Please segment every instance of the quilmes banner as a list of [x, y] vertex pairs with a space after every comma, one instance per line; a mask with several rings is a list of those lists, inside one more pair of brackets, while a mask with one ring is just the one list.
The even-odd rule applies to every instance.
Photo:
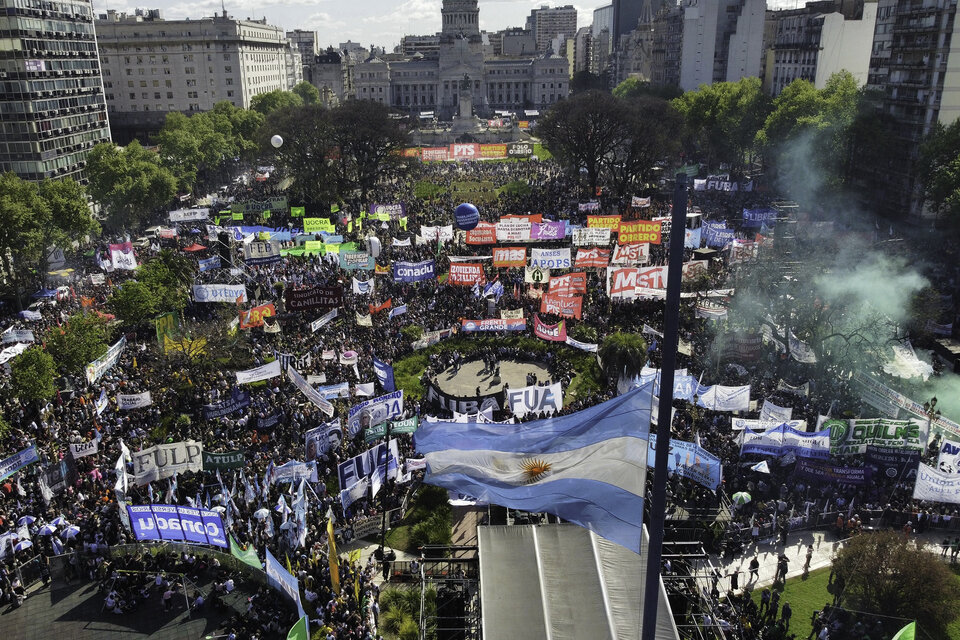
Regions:
[[135, 480], [138, 485], [142, 485], [158, 480], [168, 478], [187, 471], [201, 471], [203, 462], [202, 458], [203, 451], [202, 444], [194, 441], [185, 441], [174, 443], [157, 445], [132, 454]]
[[[863, 400], [869, 404], [875, 406], [871, 400], [880, 400], [888, 405], [893, 405], [907, 411], [920, 419], [925, 426], [929, 419], [922, 405], [864, 374], [857, 371], [854, 375], [853, 380], [861, 390]], [[930, 422], [931, 426], [935, 432], [947, 433], [960, 437], [960, 425], [948, 419], [944, 416], [934, 416]]]
[[22, 468], [40, 460], [35, 446], [31, 446], [23, 450], [0, 461], [0, 481], [7, 479]]
[[244, 452], [240, 450], [221, 453], [203, 452], [202, 462], [203, 470], [207, 471], [216, 470], [224, 470], [242, 468], [245, 464]]
[[347, 429], [350, 439], [354, 437], [370, 426], [378, 424], [399, 416], [403, 413], [403, 391], [400, 390], [356, 404], [348, 410]]
[[420, 262], [393, 262], [393, 277], [396, 282], [417, 282], [421, 281], [432, 280], [436, 277], [434, 259]]
[[832, 465], [828, 463], [817, 462], [799, 459], [795, 468], [793, 476], [813, 482], [820, 483], [864, 485], [870, 480], [871, 472], [870, 467], [848, 467]]
[[217, 403], [208, 404], [203, 406], [203, 414], [205, 419], [209, 420], [219, 418], [230, 414], [248, 407], [251, 403], [251, 398], [249, 392], [234, 387], [231, 391], [230, 397]]
[[831, 454], [838, 456], [865, 454], [867, 445], [875, 445], [889, 448], [922, 450], [927, 442], [925, 426], [912, 420], [894, 420], [882, 419], [831, 419], [824, 422], [822, 427], [830, 430]]
[[285, 303], [287, 311], [301, 311], [322, 308], [337, 308], [343, 305], [343, 289], [339, 286], [333, 287], [317, 286], [295, 289], [288, 286], [285, 292]]
[[913, 495], [913, 499], [954, 504], [960, 504], [960, 475], [943, 473], [920, 462]]
[[522, 417], [529, 413], [536, 413], [546, 415], [562, 410], [563, 404], [562, 387], [560, 381], [547, 386], [531, 386], [514, 389], [505, 389], [506, 402], [515, 416]]
[[223, 548], [229, 548], [220, 515], [215, 511], [172, 505], [154, 505], [126, 506], [130, 522], [137, 541], [147, 541], [156, 540], [206, 544]]
[[[669, 443], [668, 470], [681, 476], [692, 480], [714, 491], [718, 488], [722, 480], [722, 465], [720, 459], [694, 443], [684, 441], [671, 438]], [[650, 433], [647, 455], [647, 466], [651, 468], [655, 467], [657, 439], [656, 433]]]
[[204, 284], [202, 285], [193, 285], [193, 289], [194, 301], [198, 303], [245, 303], [248, 301], [245, 285], [217, 284]]
[[126, 345], [126, 337], [124, 336], [116, 343], [109, 348], [106, 354], [86, 366], [86, 378], [89, 384], [93, 384], [108, 370], [117, 363], [122, 352]]

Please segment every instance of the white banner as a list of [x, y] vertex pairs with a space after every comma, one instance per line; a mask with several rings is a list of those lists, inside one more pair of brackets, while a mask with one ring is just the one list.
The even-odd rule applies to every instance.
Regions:
[[32, 343], [36, 340], [33, 331], [29, 330], [19, 330], [9, 329], [2, 334], [2, 343], [4, 344], [16, 342], [27, 343]]
[[75, 459], [98, 453], [98, 440], [91, 440], [91, 441], [69, 445], [71, 456]]
[[531, 250], [530, 266], [546, 269], [570, 269], [572, 264], [570, 247], [555, 249], [541, 249], [535, 248]]
[[748, 411], [750, 406], [750, 385], [735, 387], [730, 387], [718, 385], [707, 387], [701, 386], [698, 401], [699, 406], [716, 411]]
[[97, 380], [110, 368], [115, 365], [126, 345], [126, 337], [122, 337], [120, 340], [109, 348], [106, 354], [93, 362], [87, 365], [86, 370], [86, 377], [89, 384], [93, 384]]
[[799, 431], [806, 431], [806, 420], [764, 420], [754, 419], [732, 418], [731, 423], [732, 430], [737, 431], [741, 431], [745, 429], [749, 429], [755, 432], [762, 432], [784, 424], [793, 429]]
[[365, 281], [358, 280], [357, 278], [352, 278], [352, 291], [354, 294], [363, 295], [374, 293], [375, 287], [375, 282], [373, 278], [369, 280]]
[[951, 475], [956, 475], [960, 474], [960, 442], [944, 439], [940, 447], [939, 455], [937, 465], [938, 471]]
[[791, 357], [795, 360], [802, 363], [816, 363], [817, 359], [815, 353], [809, 345], [800, 340], [790, 330], [788, 338]]
[[923, 500], [943, 503], [960, 504], [960, 475], [941, 472], [920, 462], [913, 495], [914, 500]]
[[333, 405], [329, 402], [315, 389], [314, 389], [292, 365], [288, 365], [287, 370], [288, 377], [293, 383], [309, 400], [329, 417], [333, 415], [334, 410]]
[[788, 407], [781, 407], [773, 403], [768, 400], [764, 400], [759, 419], [762, 421], [777, 421], [778, 424], [791, 420], [793, 409]]
[[200, 303], [244, 303], [248, 301], [245, 285], [241, 284], [237, 285], [225, 284], [206, 284], [204, 285], [193, 285], [193, 294], [195, 302]]
[[623, 245], [617, 244], [613, 252], [610, 264], [615, 265], [633, 266], [649, 262], [649, 243], [636, 243]]
[[174, 210], [169, 212], [169, 222], [181, 222], [196, 221], [208, 219], [209, 215], [209, 208], [194, 208], [192, 209], [182, 209]]
[[330, 311], [311, 323], [310, 327], [312, 332], [315, 332], [330, 322], [338, 316], [338, 309], [336, 307]]
[[136, 258], [131, 247], [130, 249], [110, 249], [111, 262], [113, 269], [126, 270], [135, 270], [137, 266]]
[[566, 344], [585, 351], [594, 353], [598, 351], [598, 344], [594, 343], [587, 343], [578, 341], [568, 336], [566, 340]]
[[157, 445], [139, 452], [132, 453], [135, 480], [137, 485], [142, 485], [158, 480], [171, 477], [187, 471], [197, 472], [202, 470], [203, 449], [202, 444], [194, 441], [186, 441], [176, 443]]
[[531, 235], [532, 223], [526, 220], [514, 219], [509, 219], [496, 223], [496, 236], [498, 241], [503, 242], [508, 242], [525, 241], [529, 240]]
[[279, 359], [264, 365], [252, 369], [236, 372], [238, 384], [250, 383], [269, 379], [275, 377], [280, 376], [282, 371]]
[[139, 394], [119, 394], [117, 397], [118, 406], [119, 410], [130, 410], [145, 407], [152, 404], [151, 392], [147, 391]]
[[529, 413], [539, 413], [547, 416], [563, 409], [562, 384], [558, 382], [547, 386], [532, 386], [514, 389], [507, 389], [505, 393], [506, 397], [506, 402], [515, 416], [522, 417]]
[[525, 267], [525, 273], [524, 282], [537, 284], [542, 283], [546, 284], [549, 283], [550, 277], [550, 269], [538, 267]]
[[611, 229], [607, 228], [578, 228], [573, 230], [573, 246], [580, 246], [605, 245], [610, 244], [611, 236]]

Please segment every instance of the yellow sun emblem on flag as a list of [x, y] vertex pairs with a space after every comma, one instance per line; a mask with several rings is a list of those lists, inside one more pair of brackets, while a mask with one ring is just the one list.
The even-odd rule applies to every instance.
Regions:
[[533, 483], [545, 477], [553, 467], [548, 461], [536, 458], [524, 460], [521, 464], [521, 468], [525, 475], [527, 483]]

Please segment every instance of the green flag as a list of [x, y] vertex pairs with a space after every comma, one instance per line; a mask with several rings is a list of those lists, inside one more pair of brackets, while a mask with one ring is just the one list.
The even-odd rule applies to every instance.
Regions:
[[915, 621], [910, 623], [904, 627], [894, 636], [893, 640], [915, 640], [916, 623]]
[[238, 544], [232, 535], [230, 535], [230, 547], [231, 555], [236, 558], [249, 565], [258, 569], [262, 570], [262, 566], [255, 549], [252, 544], [247, 546], [249, 547], [245, 550]]
[[291, 217], [304, 217], [305, 213], [305, 207], [291, 207], [290, 212]]
[[307, 621], [307, 617], [305, 616], [300, 618], [296, 624], [288, 631], [287, 640], [309, 640]]

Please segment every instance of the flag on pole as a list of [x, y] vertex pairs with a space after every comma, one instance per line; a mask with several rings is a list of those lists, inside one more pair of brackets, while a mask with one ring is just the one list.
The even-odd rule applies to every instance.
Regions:
[[916, 626], [916, 621], [910, 623], [904, 627], [896, 634], [892, 640], [915, 640]]
[[331, 582], [334, 594], [339, 595], [340, 591], [339, 570], [334, 528], [334, 515], [332, 509], [328, 507], [327, 517], [328, 517], [327, 529], [329, 550], [328, 555], [328, 562], [330, 570]]
[[287, 640], [309, 640], [307, 625], [307, 616], [303, 616], [298, 621], [290, 630], [287, 636]]

